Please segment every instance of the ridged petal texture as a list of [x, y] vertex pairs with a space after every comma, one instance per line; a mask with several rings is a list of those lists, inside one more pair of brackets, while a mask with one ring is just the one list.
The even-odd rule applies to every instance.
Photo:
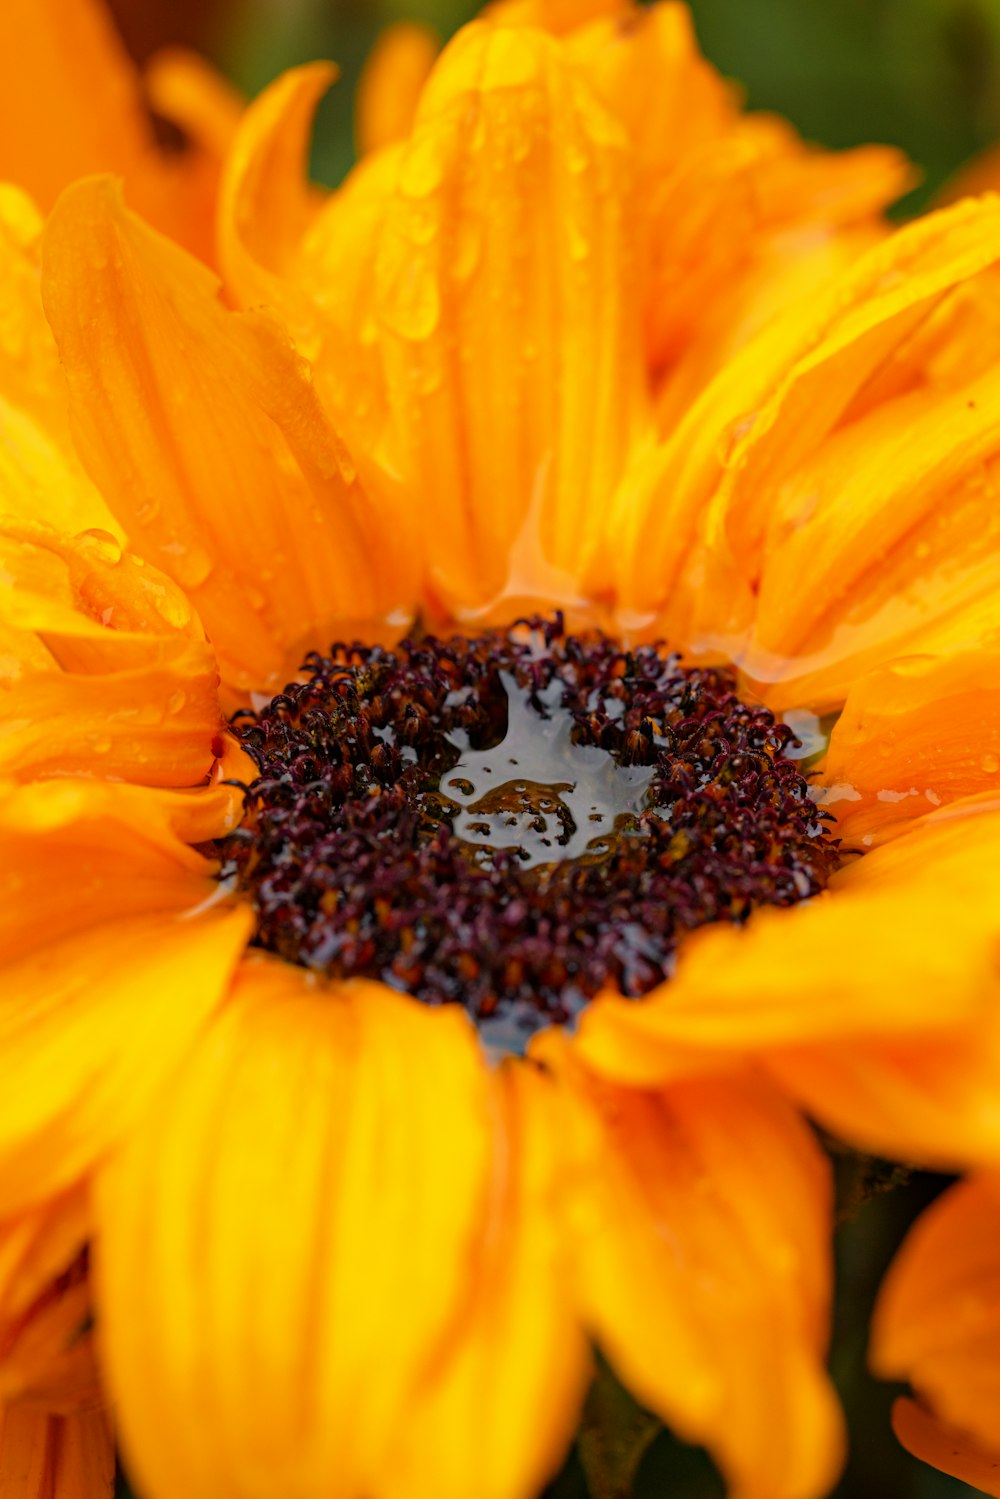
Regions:
[[264, 317], [226, 311], [215, 280], [205, 268], [124, 210], [114, 185], [92, 178], [67, 191], [47, 224], [43, 284], [46, 308], [68, 379], [73, 432], [79, 452], [133, 546], [187, 591], [213, 642], [225, 682], [241, 689], [282, 685], [308, 648], [350, 628], [376, 628], [387, 614], [413, 597], [397, 535], [360, 488], [350, 460], [319, 405], [307, 364], [296, 355], [281, 326]]
[[542, 1036], [536, 1052], [553, 1066], [564, 1091], [562, 1117], [568, 1158], [564, 1170], [575, 1280], [583, 1319], [636, 1396], [688, 1440], [708, 1446], [728, 1481], [730, 1494], [745, 1499], [799, 1499], [828, 1493], [839, 1469], [844, 1445], [840, 1412], [824, 1368], [830, 1293], [831, 1184], [828, 1164], [807, 1127], [788, 1104], [758, 1079], [691, 1080], [652, 1090], [615, 1086], [580, 1068], [560, 1032]]
[[[605, 506], [647, 413], [640, 321], [644, 260], [642, 223], [631, 150], [623, 129], [572, 69], [559, 44], [540, 31], [476, 24], [465, 29], [443, 54], [423, 91], [412, 132], [401, 146], [372, 156], [322, 210], [293, 264], [267, 236], [261, 187], [289, 131], [302, 151], [305, 106], [317, 77], [300, 69], [250, 111], [240, 137], [243, 166], [230, 162], [223, 220], [224, 266], [241, 304], [250, 306], [264, 284], [273, 302], [302, 322], [302, 290], [312, 298], [315, 322], [305, 344], [317, 357], [317, 383], [353, 448], [378, 457], [378, 486], [421, 520], [430, 596], [453, 613], [474, 615], [505, 598], [507, 614], [525, 600], [573, 600], [606, 573], [601, 544]], [[282, 289], [266, 279], [282, 266], [289, 281]]]
[[908, 1381], [925, 1410], [908, 1404], [896, 1412], [896, 1429], [902, 1441], [924, 1459], [992, 1494], [1000, 1493], [1000, 1454], [996, 1418], [1000, 1387], [1000, 1178], [990, 1172], [952, 1187], [925, 1212], [907, 1238], [883, 1286], [873, 1323], [872, 1362], [881, 1377]]
[[111, 1386], [119, 1401], [125, 1450], [143, 1492], [151, 1496], [324, 1496], [396, 1493], [519, 1495], [536, 1490], [559, 1460], [572, 1428], [587, 1359], [569, 1316], [564, 1256], [543, 1207], [554, 1189], [551, 1153], [527, 1147], [536, 1100], [528, 1079], [493, 1082], [480, 1061], [471, 1028], [456, 1011], [434, 1012], [373, 986], [358, 985], [340, 996], [319, 991], [300, 973], [271, 962], [246, 964], [228, 1008], [164, 1102], [109, 1168], [100, 1184], [100, 1284]]
[[994, 627], [992, 604], [996, 560], [989, 467], [995, 442], [996, 263], [1000, 249], [1000, 203], [991, 197], [926, 217], [870, 251], [810, 299], [771, 321], [705, 388], [670, 435], [627, 477], [616, 503], [618, 591], [624, 607], [667, 630], [672, 639], [740, 654], [750, 633], [745, 669], [761, 681], [774, 707], [837, 708], [855, 677], [901, 653], [935, 650], [982, 638]]

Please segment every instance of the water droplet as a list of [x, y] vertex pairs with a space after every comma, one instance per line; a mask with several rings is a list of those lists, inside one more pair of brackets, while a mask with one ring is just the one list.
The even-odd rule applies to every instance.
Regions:
[[980, 764], [982, 771], [987, 774], [994, 774], [1000, 771], [1000, 758], [990, 752], [982, 757]]
[[122, 547], [115, 537], [106, 530], [99, 528], [91, 528], [81, 533], [79, 539], [87, 545], [87, 549], [97, 554], [101, 561], [111, 565], [116, 565], [121, 562], [122, 552]]
[[92, 743], [93, 752], [99, 755], [104, 755], [110, 753], [112, 746], [112, 741], [110, 737], [103, 735], [94, 739]]
[[177, 714], [182, 710], [186, 703], [187, 699], [187, 695], [185, 691], [181, 689], [177, 689], [168, 696], [167, 706], [169, 714]]

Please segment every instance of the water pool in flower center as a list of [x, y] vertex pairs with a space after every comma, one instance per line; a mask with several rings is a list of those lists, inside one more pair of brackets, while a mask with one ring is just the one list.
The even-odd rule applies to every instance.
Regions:
[[376, 978], [430, 1003], [462, 1003], [491, 1042], [516, 1048], [541, 1024], [566, 1023], [605, 985], [637, 998], [669, 977], [680, 939], [713, 920], [742, 922], [760, 905], [790, 905], [823, 889], [838, 854], [790, 750], [794, 733], [764, 708], [740, 701], [732, 674], [720, 668], [691, 668], [657, 645], [627, 650], [602, 633], [567, 634], [559, 615], [469, 637], [411, 639], [393, 648], [344, 644], [306, 658], [304, 676], [259, 711], [238, 713], [232, 727], [260, 773], [246, 789], [245, 821], [224, 846], [224, 872], [255, 906], [256, 945], [331, 976]]

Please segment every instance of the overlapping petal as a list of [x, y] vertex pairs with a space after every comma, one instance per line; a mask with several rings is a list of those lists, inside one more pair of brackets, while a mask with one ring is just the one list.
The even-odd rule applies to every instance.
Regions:
[[[895, 655], [939, 647], [946, 639], [981, 638], [991, 591], [987, 484], [978, 499], [974, 481], [992, 446], [990, 362], [979, 348], [970, 378], [961, 361], [940, 361], [940, 344], [949, 345], [949, 300], [976, 276], [984, 305], [990, 306], [1000, 235], [1000, 204], [987, 198], [926, 217], [872, 250], [817, 294], [771, 321], [707, 386], [670, 435], [623, 486], [616, 502], [618, 591], [624, 608], [658, 623], [675, 641], [741, 653], [741, 633], [754, 623], [746, 669], [768, 685], [768, 699], [778, 707], [839, 706], [850, 683], [862, 671]], [[921, 343], [928, 326], [939, 337]]]
[[68, 376], [76, 445], [134, 546], [187, 590], [214, 644], [225, 680], [240, 687], [282, 684], [306, 648], [362, 621], [371, 627], [412, 596], [398, 534], [357, 483], [354, 467], [320, 408], [308, 369], [277, 324], [257, 315], [226, 312], [211, 273], [124, 210], [113, 185], [93, 178], [66, 193], [47, 226], [43, 288], [47, 310]]
[[[146, 1494], [319, 1496], [379, 1493], [387, 1463], [422, 1385], [445, 1371], [474, 1287], [491, 1153], [490, 1089], [469, 1027], [455, 1012], [435, 1013], [368, 985], [341, 995], [313, 987], [301, 972], [270, 962], [246, 965], [229, 1006], [159, 1108], [133, 1136], [103, 1179], [99, 1195], [101, 1252], [98, 1272], [111, 1386], [119, 1402], [126, 1454]], [[434, 1467], [418, 1475], [427, 1494], [447, 1478], [447, 1454], [422, 1450]]]
[[440, 40], [431, 28], [419, 22], [400, 22], [384, 29], [380, 34], [363, 70], [359, 83], [355, 108], [356, 124], [355, 130], [359, 155], [364, 156], [405, 139], [410, 132], [421, 92], [440, 49]]
[[184, 595], [159, 572], [123, 550], [111, 535], [94, 531], [73, 539], [42, 526], [0, 522], [0, 628], [7, 630], [0, 668], [0, 771], [20, 779], [42, 775], [86, 774], [165, 787], [191, 787], [207, 782], [216, 759], [223, 722], [217, 693], [218, 675], [214, 656]]
[[213, 866], [180, 841], [188, 830], [182, 805], [180, 835], [171, 827], [170, 793], [81, 781], [49, 781], [4, 789], [0, 819], [5, 860], [0, 875], [0, 1057], [6, 1081], [0, 1119], [0, 1220], [24, 1210], [71, 1186], [134, 1124], [166, 1077], [179, 1064], [218, 1003], [249, 933], [250, 911], [219, 902]]
[[647, 1085], [703, 1067], [732, 1071], [748, 1057], [761, 1057], [786, 1089], [827, 1126], [866, 1149], [941, 1165], [993, 1158], [1000, 1145], [1000, 999], [996, 971], [996, 945], [1000, 927], [1000, 895], [994, 875], [1000, 844], [1000, 818], [994, 805], [975, 801], [939, 813], [835, 875], [828, 893], [790, 911], [758, 913], [746, 929], [715, 927], [696, 934], [682, 953], [675, 978], [638, 1004], [611, 998], [600, 1000], [583, 1018], [579, 1045], [594, 1068]]
[[777, 1094], [753, 1078], [685, 1081], [654, 1091], [614, 1086], [579, 1068], [560, 1034], [543, 1036], [537, 1054], [555, 1067], [562, 1087], [563, 1130], [570, 1142], [565, 1172], [575, 1247], [574, 1263], [582, 1314], [603, 1349], [636, 1396], [688, 1439], [709, 1446], [736, 1495], [824, 1495], [835, 1478], [843, 1454], [840, 1412], [823, 1368], [830, 1290], [829, 1247], [831, 1192], [828, 1166], [806, 1126]]
[[600, 524], [605, 503], [640, 428], [644, 414], [639, 315], [643, 268], [630, 151], [620, 126], [581, 85], [554, 41], [539, 33], [477, 25], [465, 29], [442, 56], [425, 91], [377, 242], [372, 306], [358, 316], [374, 317], [392, 410], [391, 452], [398, 455], [409, 503], [420, 505], [431, 537], [428, 584], [432, 594], [458, 615], [481, 610], [500, 597], [539, 599], [586, 593], [603, 567]]

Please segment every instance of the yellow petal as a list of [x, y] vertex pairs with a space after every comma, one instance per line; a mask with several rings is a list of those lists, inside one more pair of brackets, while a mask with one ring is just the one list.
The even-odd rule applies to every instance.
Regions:
[[359, 157], [404, 139], [409, 134], [421, 91], [440, 49], [440, 42], [435, 32], [419, 22], [399, 22], [382, 30], [359, 79], [356, 106], [356, 135]]
[[[503, 598], [508, 616], [517, 599], [573, 600], [608, 585], [602, 528], [609, 497], [646, 412], [638, 334], [642, 270], [631, 155], [622, 129], [580, 83], [555, 42], [540, 32], [476, 24], [464, 29], [443, 54], [423, 94], [413, 134], [401, 153], [397, 186], [378, 238], [373, 309], [408, 506], [421, 514], [428, 550], [428, 588], [450, 611], [473, 615]], [[372, 320], [372, 308], [355, 314], [360, 338]]]
[[6, 1499], [112, 1499], [115, 1489], [116, 1465], [113, 1433], [107, 1411], [86, 1411], [67, 1417], [53, 1416], [29, 1406], [14, 1406], [0, 1412], [0, 1491]]
[[566, 1139], [572, 1141], [575, 1109], [578, 1158], [568, 1167], [576, 1276], [583, 1314], [602, 1348], [635, 1395], [687, 1439], [708, 1446], [736, 1494], [801, 1499], [828, 1493], [842, 1458], [841, 1419], [823, 1364], [829, 1316], [831, 1187], [828, 1166], [808, 1128], [780, 1098], [756, 1080], [692, 1081], [653, 1092], [605, 1084], [576, 1065], [564, 1037], [545, 1036], [537, 1054], [555, 1068], [565, 1090]]
[[916, 1393], [943, 1421], [959, 1428], [988, 1449], [996, 1446], [996, 1411], [1000, 1388], [1000, 1189], [996, 1175], [983, 1175], [952, 1188], [923, 1214], [902, 1247], [882, 1288], [873, 1323], [871, 1359], [881, 1377], [908, 1380]]
[[893, 1428], [898, 1439], [907, 1450], [922, 1461], [986, 1494], [1000, 1497], [1000, 1456], [995, 1447], [982, 1446], [957, 1427], [941, 1422], [916, 1402], [901, 1397], [894, 1403], [892, 1415]]
[[380, 1492], [384, 1466], [436, 1358], [461, 1331], [460, 1311], [467, 1306], [488, 1177], [491, 1129], [488, 1082], [468, 1023], [455, 1010], [431, 1011], [370, 984], [332, 992], [296, 969], [265, 961], [246, 964], [229, 1005], [175, 1084], [103, 1174], [98, 1193], [101, 1251], [97, 1273], [109, 1377], [119, 1407], [126, 1458], [144, 1495], [304, 1499]]
[[538, 1492], [562, 1461], [571, 1442], [591, 1365], [572, 1293], [572, 1259], [560, 1216], [563, 1117], [558, 1092], [533, 1068], [510, 1063], [493, 1076], [494, 1113], [493, 1178], [468, 1280], [449, 1339], [434, 1357], [405, 1424], [399, 1460], [391, 1466], [390, 1492], [423, 1493], [438, 1499], [519, 1499]]
[[241, 688], [282, 682], [307, 648], [321, 646], [353, 623], [378, 620], [411, 595], [402, 573], [410, 564], [394, 554], [394, 536], [355, 482], [352, 467], [319, 406], [308, 369], [277, 325], [262, 317], [225, 311], [214, 279], [204, 268], [123, 210], [113, 186], [94, 178], [65, 193], [46, 230], [42, 292], [69, 380], [73, 426], [78, 448], [136, 548], [188, 591], [215, 646], [225, 680]]
[[907, 822], [937, 806], [1000, 787], [1000, 651], [986, 647], [941, 655], [904, 658], [870, 672], [851, 685], [844, 710], [833, 729], [823, 771], [824, 780], [833, 788], [826, 804], [837, 815], [839, 835], [849, 844], [868, 845], [898, 831]]

